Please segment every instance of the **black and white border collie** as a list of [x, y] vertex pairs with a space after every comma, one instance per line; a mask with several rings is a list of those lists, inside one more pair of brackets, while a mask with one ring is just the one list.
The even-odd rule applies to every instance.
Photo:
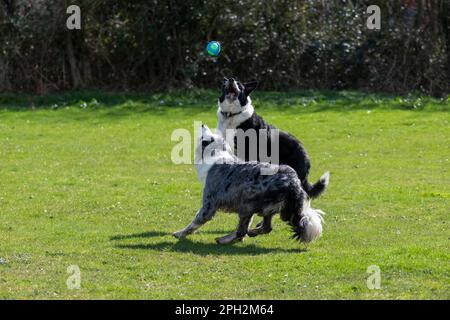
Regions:
[[[267, 131], [268, 150], [271, 150], [270, 142], [271, 138], [270, 130], [277, 128], [269, 124], [256, 114], [249, 94], [258, 86], [256, 81], [246, 83], [242, 83], [232, 78], [224, 78], [222, 89], [222, 93], [218, 100], [218, 123], [217, 130], [223, 137], [227, 137], [227, 130], [232, 130], [241, 129], [245, 132], [246, 130], [253, 129], [258, 133], [263, 130]], [[324, 192], [329, 182], [329, 172], [324, 173], [319, 181], [314, 184], [308, 183], [308, 176], [310, 169], [310, 159], [302, 143], [290, 134], [279, 131], [279, 164], [283, 164], [288, 165], [294, 169], [302, 183], [302, 187], [311, 199], [315, 198]], [[258, 159], [250, 159], [247, 150], [250, 149], [248, 145], [249, 141], [245, 141], [246, 145], [244, 146], [246, 151], [244, 161], [255, 160], [260, 161], [258, 149]], [[259, 143], [260, 135], [257, 135], [259, 149]]]
[[[236, 231], [228, 235], [215, 239], [220, 244], [227, 244], [243, 240], [246, 235], [253, 237], [271, 232], [272, 228], [272, 217], [279, 212], [282, 220], [286, 222], [291, 226], [294, 233], [293, 237], [301, 242], [308, 243], [320, 237], [322, 233], [322, 217], [324, 213], [320, 210], [311, 208], [309, 199], [295, 171], [287, 165], [277, 165], [253, 161], [247, 162], [241, 160], [234, 156], [231, 148], [223, 137], [212, 133], [207, 126], [202, 126], [195, 152], [196, 169], [200, 179], [204, 181], [202, 206], [191, 223], [183, 229], [173, 234], [176, 238], [182, 238], [194, 232], [213, 217], [217, 210], [229, 212], [235, 212], [239, 214], [239, 223]], [[263, 217], [262, 223], [254, 229], [249, 229], [254, 213]], [[270, 175], [262, 175], [261, 170], [271, 166], [274, 173]]]

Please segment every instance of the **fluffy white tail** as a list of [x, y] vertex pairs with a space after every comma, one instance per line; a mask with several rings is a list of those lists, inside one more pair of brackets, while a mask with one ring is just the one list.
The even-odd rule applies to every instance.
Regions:
[[325, 214], [321, 209], [315, 209], [311, 207], [310, 201], [306, 201], [303, 209], [302, 216], [300, 220], [301, 237], [300, 238], [301, 242], [309, 243], [319, 238], [322, 234], [322, 227], [323, 217]]

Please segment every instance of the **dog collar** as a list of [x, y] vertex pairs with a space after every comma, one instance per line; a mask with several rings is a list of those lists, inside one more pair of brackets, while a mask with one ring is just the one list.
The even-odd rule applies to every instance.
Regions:
[[228, 118], [242, 113], [242, 111], [235, 113], [230, 112], [226, 112], [220, 111], [220, 112], [223, 116], [228, 117]]

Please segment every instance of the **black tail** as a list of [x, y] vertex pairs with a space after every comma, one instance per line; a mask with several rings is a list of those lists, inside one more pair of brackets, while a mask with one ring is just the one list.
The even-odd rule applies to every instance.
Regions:
[[305, 178], [302, 184], [302, 186], [305, 191], [311, 199], [317, 198], [319, 196], [325, 191], [328, 185], [329, 181], [329, 176], [330, 176], [329, 172], [325, 172], [321, 177], [316, 183], [312, 185]]

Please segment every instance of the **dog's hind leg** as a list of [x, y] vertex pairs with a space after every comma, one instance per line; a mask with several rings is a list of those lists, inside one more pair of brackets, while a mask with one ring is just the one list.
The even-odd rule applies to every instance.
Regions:
[[173, 236], [177, 238], [182, 238], [194, 232], [208, 221], [211, 220], [214, 215], [216, 211], [217, 210], [210, 205], [206, 205], [208, 206], [203, 206], [197, 213], [195, 217], [191, 223], [183, 229], [173, 233]]
[[242, 241], [246, 234], [247, 234], [249, 225], [250, 225], [253, 215], [251, 214], [252, 215], [241, 216], [240, 214], [240, 218], [238, 226], [236, 231], [228, 235], [222, 237], [216, 238], [216, 242], [220, 244], [230, 244], [238, 241]]
[[272, 230], [272, 222], [273, 214], [269, 214], [271, 215], [264, 216], [263, 221], [259, 223], [258, 224], [255, 229], [249, 229], [247, 233], [249, 237], [254, 237], [258, 235], [270, 233]]

